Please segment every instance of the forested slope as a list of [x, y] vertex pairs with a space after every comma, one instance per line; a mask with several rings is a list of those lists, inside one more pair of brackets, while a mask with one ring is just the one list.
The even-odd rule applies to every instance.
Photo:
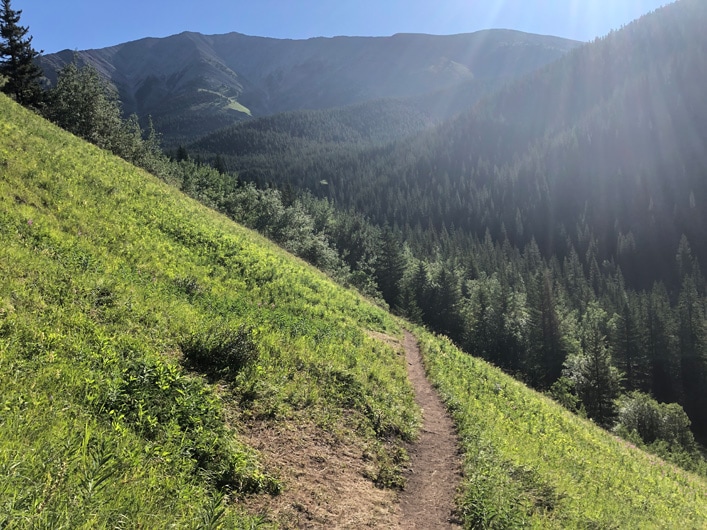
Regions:
[[[633, 284], [645, 287], [666, 276], [666, 249], [673, 254], [683, 233], [694, 243], [704, 238], [701, 204], [707, 200], [704, 178], [705, 106], [698, 88], [705, 78], [705, 9], [702, 3], [683, 0], [646, 16], [603, 38], [569, 52], [566, 56], [483, 100], [473, 111], [416, 138], [383, 147], [384, 143], [363, 153], [324, 150], [319, 158], [299, 157], [299, 153], [272, 150], [268, 155], [277, 179], [333, 199], [342, 207], [354, 206], [380, 224], [387, 223], [409, 231], [418, 227], [461, 231], [482, 238], [488, 229], [495, 241], [508, 237], [511, 244], [521, 247], [534, 239], [545, 255], [564, 258], [567, 237], [576, 246], [590, 234], [597, 240], [600, 262], [604, 259], [617, 261]], [[231, 150], [226, 142], [218, 145], [221, 154], [248, 156], [249, 147], [240, 145]], [[693, 249], [701, 262], [707, 261], [707, 249]], [[637, 265], [649, 259], [658, 265], [649, 271]], [[632, 245], [618, 244], [626, 237]]]
[[282, 183], [283, 176], [292, 173], [292, 164], [302, 167], [320, 163], [323, 158], [340, 159], [364, 152], [374, 146], [393, 142], [432, 127], [437, 122], [432, 115], [404, 101], [389, 99], [368, 102], [341, 108], [312, 111], [288, 112], [262, 118], [220, 130], [188, 145], [185, 151], [192, 157], [197, 156], [216, 165], [225, 171], [237, 172], [240, 179], [262, 185], [272, 182]]
[[[266, 128], [259, 130], [261, 144], [243, 142], [230, 151], [227, 140], [218, 146], [232, 167], [241, 169], [241, 178], [312, 192], [348, 214], [348, 221], [332, 223], [338, 251], [354, 270], [371, 274], [390, 307], [449, 336], [469, 353], [480, 355], [539, 388], [556, 392], [555, 396], [610, 428], [621, 429], [619, 397], [641, 390], [661, 402], [682, 403], [700, 440], [707, 441], [707, 331], [703, 266], [707, 259], [704, 207], [707, 200], [707, 107], [699, 89], [707, 78], [705, 65], [707, 9], [701, 1], [683, 0], [650, 13], [623, 28], [571, 52], [559, 60], [485, 98], [469, 112], [411, 138], [369, 146], [358, 143], [319, 143], [312, 134], [305, 149], [257, 151], [271, 139]], [[297, 146], [301, 139], [273, 132], [273, 137]], [[653, 434], [642, 434], [643, 442], [660, 445]], [[604, 368], [590, 375], [587, 368], [590, 361]], [[693, 443], [687, 451], [701, 461]]]

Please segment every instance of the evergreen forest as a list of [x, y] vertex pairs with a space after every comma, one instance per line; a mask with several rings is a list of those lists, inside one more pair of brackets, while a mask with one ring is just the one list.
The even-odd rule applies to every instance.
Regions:
[[[426, 128], [399, 112], [396, 120], [379, 111], [371, 132], [361, 132], [352, 118], [363, 114], [357, 108], [283, 114], [224, 129], [185, 147], [186, 152], [262, 189], [277, 189], [288, 196], [296, 192], [315, 209], [332, 208], [347, 220], [334, 220], [326, 231], [351, 270], [368, 275], [391, 308], [450, 337], [468, 353], [479, 355], [535, 387], [570, 394], [572, 403], [604, 426], [614, 426], [620, 409], [617, 397], [641, 391], [664, 403], [681, 403], [699, 440], [707, 438], [705, 292], [702, 264], [707, 262], [705, 235], [707, 111], [699, 88], [706, 77], [707, 40], [702, 29], [707, 13], [702, 3], [688, 0], [673, 3], [591, 43], [568, 52], [563, 58], [491, 94], [453, 119]], [[585, 381], [581, 371], [593, 358], [607, 366], [603, 380]], [[399, 138], [389, 140], [382, 136], [384, 125]]]

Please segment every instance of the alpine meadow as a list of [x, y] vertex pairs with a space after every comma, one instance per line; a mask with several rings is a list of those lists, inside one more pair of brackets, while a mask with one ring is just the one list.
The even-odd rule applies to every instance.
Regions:
[[0, 258], [0, 529], [189, 528], [199, 529], [374, 528], [707, 528], [707, 283], [704, 275], [707, 190], [707, 105], [700, 90], [707, 78], [707, 7], [701, 0], [679, 0], [589, 43], [502, 29], [447, 36], [338, 37], [300, 40], [188, 32], [91, 50], [41, 55], [10, 0], [0, 6]]

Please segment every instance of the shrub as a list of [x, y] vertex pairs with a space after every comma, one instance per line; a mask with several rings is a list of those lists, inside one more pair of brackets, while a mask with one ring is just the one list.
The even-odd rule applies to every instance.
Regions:
[[259, 352], [257, 346], [252, 337], [252, 330], [244, 325], [234, 328], [227, 324], [221, 323], [212, 326], [207, 330], [195, 333], [180, 344], [184, 356], [185, 364], [188, 368], [202, 372], [212, 378], [233, 379], [236, 374], [259, 357]]
[[670, 444], [675, 444], [686, 450], [692, 450], [695, 446], [694, 436], [690, 430], [690, 420], [680, 405], [675, 403], [667, 404], [659, 403], [648, 395], [640, 392], [633, 392], [618, 399], [618, 420], [615, 431], [628, 433], [636, 432], [645, 444], [651, 444], [657, 441], [664, 441]]

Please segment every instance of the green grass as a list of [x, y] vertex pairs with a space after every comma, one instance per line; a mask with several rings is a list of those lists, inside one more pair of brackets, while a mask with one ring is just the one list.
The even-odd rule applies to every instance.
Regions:
[[224, 108], [236, 111], [247, 115], [252, 116], [250, 109], [249, 109], [236, 100], [235, 98], [229, 97], [216, 91], [209, 90], [201, 88], [197, 92], [206, 92], [218, 96], [226, 101]]
[[684, 471], [638, 449], [587, 421], [573, 415], [551, 400], [535, 392], [486, 363], [461, 352], [446, 340], [418, 331], [429, 376], [439, 390], [457, 425], [465, 457], [464, 466], [465, 478], [459, 506], [467, 528], [703, 528], [707, 527], [707, 483], [701, 478]]
[[237, 429], [252, 418], [278, 421], [303, 420], [344, 436], [354, 436], [376, 448], [385, 467], [384, 441], [412, 439], [420, 419], [400, 354], [369, 336], [371, 330], [399, 336], [400, 328], [390, 316], [352, 292], [339, 288], [321, 274], [260, 237], [192, 201], [159, 180], [67, 134], [0, 95], [0, 528], [256, 527], [262, 518], [242, 513], [237, 498], [255, 492], [278, 493], [277, 469], [264, 469], [256, 452], [238, 440]]

